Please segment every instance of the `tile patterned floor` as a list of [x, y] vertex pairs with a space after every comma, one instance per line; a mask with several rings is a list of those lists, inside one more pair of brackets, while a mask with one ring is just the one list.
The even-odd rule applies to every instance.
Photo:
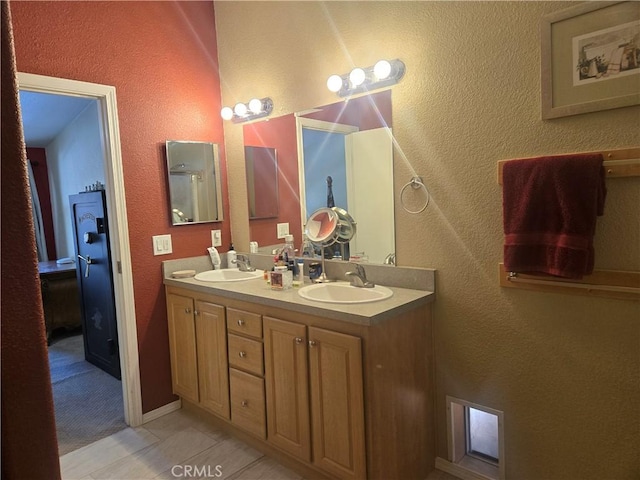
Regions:
[[[215, 478], [233, 480], [303, 480], [300, 475], [286, 468], [243, 443], [202, 423], [188, 412], [178, 410], [136, 428], [128, 428], [61, 457], [62, 479], [67, 480], [90, 480], [105, 479], [134, 480], [151, 479], [174, 480], [178, 478], [201, 479]], [[459, 480], [445, 473], [436, 471], [425, 480]]]

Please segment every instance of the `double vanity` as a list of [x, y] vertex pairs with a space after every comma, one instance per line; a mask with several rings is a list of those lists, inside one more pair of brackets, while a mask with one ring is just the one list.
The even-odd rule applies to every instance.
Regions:
[[[327, 284], [329, 289], [352, 289], [356, 303], [338, 303], [349, 296], [334, 297], [322, 287], [302, 287], [312, 294], [305, 299], [298, 289], [275, 291], [261, 278], [239, 279], [245, 272], [224, 271], [208, 282], [191, 278], [172, 278], [172, 272], [191, 268], [199, 273], [211, 269], [207, 256], [163, 262], [168, 315], [173, 391], [182, 398], [183, 407], [196, 412], [203, 418], [309, 478], [372, 479], [426, 478], [434, 463], [433, 384], [433, 359], [431, 327], [431, 303], [434, 298], [434, 270], [367, 265], [369, 279], [386, 278], [385, 299], [358, 297], [360, 289], [347, 283]], [[346, 262], [335, 263], [333, 269], [348, 269]], [[260, 267], [260, 255], [252, 255], [251, 262]], [[396, 285], [419, 285], [422, 290], [392, 286]], [[344, 278], [343, 272], [335, 270], [333, 278]], [[338, 302], [327, 301], [327, 294]]]

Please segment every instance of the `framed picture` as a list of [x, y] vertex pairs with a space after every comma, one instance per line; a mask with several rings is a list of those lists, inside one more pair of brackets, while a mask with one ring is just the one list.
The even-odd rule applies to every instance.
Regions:
[[573, 7], [544, 16], [541, 25], [541, 69], [542, 119], [548, 119], [604, 110], [640, 104], [640, 2], [634, 1], [616, 2], [588, 1]]

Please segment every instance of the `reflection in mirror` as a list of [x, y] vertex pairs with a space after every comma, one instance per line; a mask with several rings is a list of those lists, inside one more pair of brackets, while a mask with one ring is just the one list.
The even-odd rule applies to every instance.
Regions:
[[[290, 233], [294, 235], [295, 248], [300, 248], [302, 226], [300, 212], [296, 131], [296, 122], [293, 113], [280, 117], [258, 122], [253, 122], [243, 125], [244, 146], [273, 148], [277, 153], [277, 188], [278, 204], [277, 217], [249, 219], [250, 240], [258, 242], [260, 247], [281, 246], [284, 242], [284, 238], [278, 238], [277, 230], [277, 224], [282, 223], [288, 224]], [[268, 180], [255, 178], [255, 182], [265, 182]]]
[[176, 141], [166, 141], [166, 149], [169, 191], [172, 225], [182, 225], [220, 221], [222, 220], [222, 198], [218, 149], [216, 144], [204, 142]]
[[395, 252], [394, 193], [393, 188], [393, 148], [391, 126], [391, 91], [386, 91], [319, 108], [297, 118], [299, 148], [299, 167], [301, 206], [301, 216], [306, 219], [307, 213], [322, 207], [337, 207], [347, 211], [357, 219], [358, 233], [348, 245], [348, 252], [335, 252], [347, 261], [349, 256], [375, 263], [383, 263], [387, 257]]
[[[290, 232], [294, 235], [296, 246], [300, 245], [308, 214], [322, 207], [335, 206], [347, 211], [357, 219], [358, 233], [349, 244], [351, 257], [357, 256], [374, 263], [383, 263], [386, 257], [395, 252], [394, 200], [393, 183], [393, 155], [391, 125], [391, 91], [387, 90], [311, 110], [296, 116], [292, 114], [243, 126], [244, 145], [272, 147], [278, 150], [279, 210], [277, 219], [250, 220], [250, 240], [258, 242], [260, 246], [269, 246], [283, 243], [276, 235], [277, 223], [288, 223]], [[332, 205], [329, 200], [327, 177], [332, 177]]]
[[245, 146], [245, 156], [247, 189], [249, 209], [249, 220], [278, 217], [278, 175], [276, 151], [274, 148], [263, 147]]

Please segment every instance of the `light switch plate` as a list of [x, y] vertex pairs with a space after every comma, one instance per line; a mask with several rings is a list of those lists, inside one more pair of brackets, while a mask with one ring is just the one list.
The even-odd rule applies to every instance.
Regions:
[[277, 237], [278, 239], [282, 239], [287, 235], [289, 234], [289, 223], [278, 223], [277, 226]]
[[221, 230], [211, 230], [211, 245], [215, 247], [222, 246], [221, 234]]
[[165, 235], [160, 235], [152, 236], [153, 250], [153, 255], [164, 255], [172, 253], [172, 243], [170, 233]]

